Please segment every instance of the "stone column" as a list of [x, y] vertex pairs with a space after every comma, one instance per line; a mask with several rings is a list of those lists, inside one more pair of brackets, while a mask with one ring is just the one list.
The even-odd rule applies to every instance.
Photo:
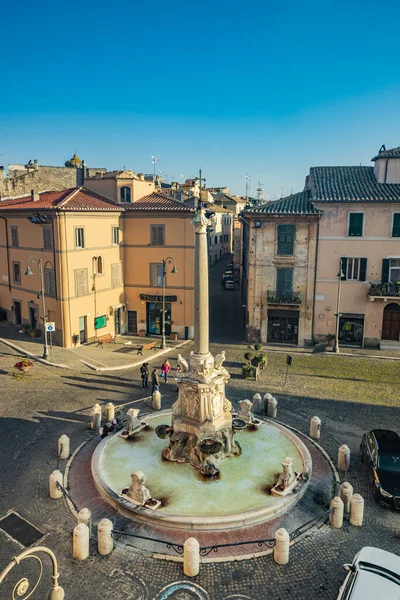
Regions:
[[58, 443], [58, 455], [60, 459], [65, 460], [69, 458], [70, 452], [70, 440], [68, 436], [64, 434], [59, 438]]
[[80, 523], [74, 528], [73, 535], [73, 558], [77, 560], [84, 560], [88, 558], [89, 554], [89, 528], [84, 523]]
[[115, 409], [114, 405], [110, 402], [106, 404], [106, 420], [112, 422], [115, 418]]
[[110, 554], [113, 549], [113, 543], [112, 534], [113, 524], [111, 520], [104, 518], [98, 524], [98, 553], [104, 556]]
[[195, 253], [194, 276], [194, 307], [195, 311], [194, 318], [194, 353], [198, 355], [209, 355], [209, 292], [208, 269], [208, 259], [207, 226], [211, 223], [205, 216], [204, 208], [201, 208], [192, 222], [195, 228]]
[[353, 488], [349, 482], [343, 482], [340, 486], [339, 496], [343, 502], [344, 506], [344, 513], [349, 515], [350, 511], [351, 500], [353, 493]]
[[319, 439], [320, 438], [320, 434], [321, 422], [320, 418], [316, 416], [314, 416], [310, 421], [310, 437], [315, 439]]
[[338, 454], [338, 469], [342, 471], [348, 471], [350, 466], [350, 450], [348, 446], [344, 444], [343, 445], [339, 447]]
[[275, 419], [277, 415], [277, 404], [278, 404], [277, 400], [273, 397], [271, 396], [268, 401], [268, 407], [267, 411], [268, 417], [273, 418]]
[[82, 523], [86, 525], [88, 527], [89, 531], [89, 536], [91, 533], [91, 511], [87, 508], [82, 508], [79, 512], [77, 516], [78, 524]]
[[339, 496], [335, 496], [332, 500], [330, 504], [330, 512], [329, 519], [330, 523], [333, 528], [341, 528], [343, 524], [343, 518], [344, 506], [343, 502]]
[[252, 408], [252, 412], [261, 413], [262, 411], [262, 398], [260, 394], [259, 393], [255, 393], [253, 396]]
[[101, 425], [101, 421], [102, 411], [101, 407], [99, 404], [95, 404], [92, 409], [91, 422], [91, 429], [97, 432]]
[[289, 535], [286, 529], [282, 528], [276, 531], [275, 536], [276, 543], [274, 549], [274, 560], [277, 564], [284, 565], [288, 563], [289, 559], [289, 546], [290, 540]]
[[153, 410], [161, 410], [161, 393], [157, 390], [155, 390], [152, 396], [152, 406]]
[[57, 485], [58, 482], [61, 486], [63, 482], [63, 477], [62, 473], [58, 470], [54, 470], [49, 477], [49, 491], [50, 497], [54, 499], [58, 499], [62, 497], [63, 494], [61, 490]]
[[364, 500], [360, 494], [354, 494], [351, 499], [350, 508], [350, 524], [354, 526], [362, 526], [363, 522], [364, 504]]
[[198, 575], [199, 571], [200, 561], [200, 556], [199, 552], [200, 550], [199, 543], [196, 538], [192, 537], [186, 540], [184, 544], [184, 574], [189, 577], [193, 577]]

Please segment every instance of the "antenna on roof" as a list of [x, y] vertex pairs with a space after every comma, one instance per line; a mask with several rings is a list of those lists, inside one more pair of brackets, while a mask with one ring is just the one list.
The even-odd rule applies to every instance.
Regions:
[[261, 186], [265, 185], [259, 181], [258, 180], [257, 195], [257, 204], [259, 205], [263, 203], [264, 199], [264, 194], [263, 187]]
[[153, 169], [154, 180], [155, 180], [156, 172], [156, 164], [159, 160], [159, 158], [154, 155], [152, 155], [152, 159]]
[[251, 178], [247, 173], [245, 176], [245, 186], [246, 194], [245, 192], [246, 200], [246, 205], [248, 201], [248, 196], [251, 185], [250, 180], [251, 182]]

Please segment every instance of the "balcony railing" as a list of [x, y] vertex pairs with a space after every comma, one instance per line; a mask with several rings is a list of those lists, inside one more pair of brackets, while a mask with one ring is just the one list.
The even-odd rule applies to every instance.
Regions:
[[400, 297], [400, 283], [372, 283], [368, 291], [369, 296], [376, 297]]
[[267, 290], [267, 302], [270, 304], [282, 304], [301, 305], [301, 300], [299, 294], [291, 291], [287, 292], [285, 291], [281, 291]]

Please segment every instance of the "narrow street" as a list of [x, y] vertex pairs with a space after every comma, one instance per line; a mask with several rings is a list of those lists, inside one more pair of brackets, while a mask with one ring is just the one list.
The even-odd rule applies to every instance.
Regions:
[[213, 342], [219, 342], [227, 344], [231, 343], [241, 343], [245, 341], [239, 283], [234, 290], [226, 290], [221, 285], [221, 277], [225, 271], [226, 266], [231, 260], [230, 256], [223, 259], [209, 269], [210, 303], [210, 340]]

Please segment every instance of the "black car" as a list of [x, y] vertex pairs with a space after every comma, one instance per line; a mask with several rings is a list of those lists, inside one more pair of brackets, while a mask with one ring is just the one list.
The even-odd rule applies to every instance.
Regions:
[[221, 284], [224, 288], [226, 280], [232, 280], [233, 282], [233, 278], [232, 274], [226, 273], [222, 275], [221, 280]]
[[360, 456], [362, 461], [371, 472], [373, 477], [374, 495], [377, 500], [386, 505], [393, 506], [400, 511], [400, 436], [395, 432], [389, 430], [375, 429], [363, 435], [360, 447]]

